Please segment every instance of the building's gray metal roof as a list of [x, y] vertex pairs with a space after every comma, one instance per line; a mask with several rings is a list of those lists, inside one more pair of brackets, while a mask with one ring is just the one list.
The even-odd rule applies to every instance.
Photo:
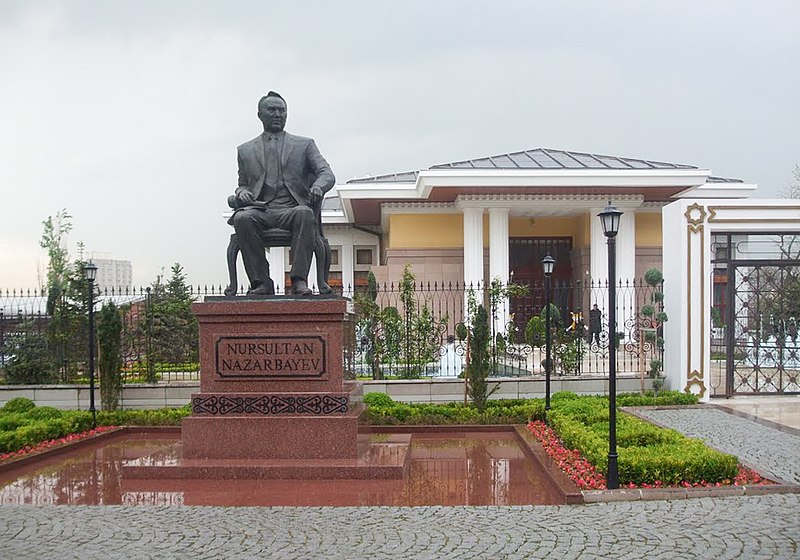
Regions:
[[419, 171], [410, 171], [408, 172], [395, 173], [389, 174], [348, 180], [347, 183], [401, 183], [415, 182], [419, 174]]
[[743, 183], [743, 179], [728, 178], [712, 176], [707, 177], [707, 183]]
[[[428, 169], [555, 169], [606, 169], [629, 170], [666, 169], [699, 169], [695, 166], [655, 161], [541, 148], [528, 150], [493, 156], [435, 165]], [[382, 183], [415, 182], [419, 173], [416, 171], [353, 179], [347, 183]], [[742, 182], [737, 179], [714, 178], [708, 178], [712, 182]]]

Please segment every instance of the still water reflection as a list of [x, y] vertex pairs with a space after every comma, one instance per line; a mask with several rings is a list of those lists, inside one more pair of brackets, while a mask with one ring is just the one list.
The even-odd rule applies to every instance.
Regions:
[[409, 476], [402, 480], [194, 480], [124, 479], [121, 467], [127, 462], [150, 456], [157, 451], [167, 461], [174, 461], [166, 450], [179, 440], [172, 434], [125, 434], [0, 475], [0, 504], [127, 505], [238, 505], [242, 506], [293, 505], [299, 506], [416, 505], [506, 505], [563, 503], [546, 474], [527, 459], [511, 433], [494, 432], [490, 433], [466, 433], [416, 434], [412, 438]]

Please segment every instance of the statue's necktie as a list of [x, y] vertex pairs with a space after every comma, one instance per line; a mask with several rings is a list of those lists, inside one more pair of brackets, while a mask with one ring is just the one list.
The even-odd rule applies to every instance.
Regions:
[[279, 168], [278, 139], [276, 135], [271, 135], [268, 139], [266, 153], [266, 176], [267, 194], [266, 201], [268, 202], [274, 198], [277, 192], [279, 177]]

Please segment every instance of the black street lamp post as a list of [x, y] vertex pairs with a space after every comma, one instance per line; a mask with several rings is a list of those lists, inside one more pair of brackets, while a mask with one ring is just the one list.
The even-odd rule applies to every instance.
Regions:
[[616, 243], [615, 239], [619, 229], [620, 218], [623, 213], [613, 206], [609, 200], [608, 206], [597, 216], [600, 218], [604, 233], [607, 238], [608, 257], [609, 317], [608, 325], [609, 331], [609, 446], [607, 480], [607, 489], [619, 489], [619, 482], [616, 441], [616, 345], [617, 341], [616, 322]]
[[90, 392], [90, 401], [89, 410], [92, 415], [92, 428], [96, 427], [95, 387], [95, 371], [94, 320], [94, 283], [97, 272], [97, 266], [90, 262], [84, 265], [83, 270], [88, 286], [88, 293], [87, 297], [88, 303], [88, 361]]
[[545, 279], [546, 303], [545, 308], [545, 342], [546, 346], [545, 369], [546, 392], [545, 409], [546, 411], [551, 409], [550, 398], [550, 386], [552, 362], [551, 361], [551, 312], [550, 308], [551, 300], [551, 277], [555, 264], [553, 257], [548, 254], [542, 261], [543, 268]]

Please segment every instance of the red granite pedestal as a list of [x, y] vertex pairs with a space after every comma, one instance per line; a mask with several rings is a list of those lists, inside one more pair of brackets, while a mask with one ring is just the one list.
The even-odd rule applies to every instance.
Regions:
[[192, 394], [192, 415], [182, 421], [182, 459], [175, 465], [156, 467], [139, 466], [125, 468], [125, 476], [132, 478], [155, 476], [165, 478], [402, 478], [407, 467], [410, 436], [393, 437], [388, 440], [358, 434], [358, 419], [363, 410], [360, 383], [345, 382], [343, 372], [345, 335], [352, 317], [343, 298], [209, 298], [192, 306], [200, 327], [200, 393]]

